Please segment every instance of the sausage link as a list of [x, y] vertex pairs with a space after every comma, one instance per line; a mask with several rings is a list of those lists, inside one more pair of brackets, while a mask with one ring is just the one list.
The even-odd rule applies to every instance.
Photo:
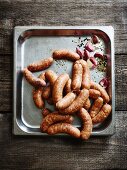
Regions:
[[91, 108], [91, 103], [89, 98], [88, 98], [83, 106], [86, 110], [89, 110], [90, 106]]
[[91, 108], [90, 109], [89, 113], [91, 117], [92, 118], [96, 116], [102, 107], [103, 105], [103, 98], [99, 97], [97, 97], [99, 98], [95, 100]]
[[69, 79], [66, 84], [64, 90], [66, 95], [67, 94], [70, 92], [71, 92], [71, 81], [72, 83], [71, 79]]
[[111, 106], [108, 104], [104, 104], [102, 108], [98, 114], [92, 119], [93, 124], [102, 123], [108, 116], [111, 112]]
[[69, 93], [63, 98], [56, 103], [56, 108], [59, 109], [64, 109], [68, 107], [74, 100], [76, 97], [77, 96], [73, 93], [71, 92]]
[[97, 83], [96, 83], [92, 81], [91, 82], [91, 87], [92, 89], [96, 89], [96, 90], [100, 91], [101, 95], [101, 96], [104, 100], [107, 104], [108, 103], [110, 99], [109, 98], [109, 97], [105, 89]]
[[79, 90], [81, 86], [82, 81], [82, 77], [83, 69], [81, 64], [75, 63], [74, 62], [72, 73], [72, 90]]
[[81, 60], [76, 61], [76, 62], [81, 64], [83, 68], [82, 81], [82, 88], [90, 89], [90, 82], [91, 80], [90, 75], [90, 71], [86, 61], [81, 59]]
[[43, 132], [47, 131], [48, 128], [53, 124], [57, 122], [66, 121], [69, 123], [72, 123], [73, 119], [73, 117], [68, 115], [61, 115], [57, 112], [52, 112], [54, 113], [51, 113], [48, 115], [43, 119], [41, 124], [40, 127]]
[[85, 105], [84, 104], [88, 98], [89, 96], [89, 91], [86, 89], [82, 89], [84, 90], [81, 90], [79, 94], [69, 107], [66, 108], [62, 110], [60, 110], [61, 113], [66, 114], [72, 114], [76, 112], [81, 108]]
[[29, 67], [27, 67], [29, 71], [34, 72], [41, 71], [46, 69], [51, 66], [52, 62], [53, 64], [53, 59], [54, 58], [50, 57], [49, 58], [38, 61], [29, 65], [27, 66]]
[[35, 77], [26, 67], [23, 71], [23, 74], [26, 79], [31, 85], [36, 87], [39, 86], [46, 86], [46, 82], [42, 79]]
[[42, 111], [42, 116], [45, 117], [51, 113], [51, 112], [48, 108], [44, 108]]
[[44, 99], [48, 99], [51, 95], [51, 88], [49, 84], [48, 87], [47, 85], [44, 89], [43, 87], [42, 96]]
[[37, 88], [39, 89], [34, 89], [33, 92], [33, 100], [36, 106], [40, 109], [44, 108], [44, 104], [45, 105], [43, 98], [42, 100], [42, 90], [43, 92], [42, 88]]
[[53, 86], [58, 76], [57, 75], [54, 71], [50, 70], [49, 70], [45, 72], [45, 76], [48, 81], [50, 82], [51, 86]]
[[53, 125], [52, 125], [48, 128], [47, 133], [51, 135], [57, 134], [60, 133], [66, 133], [76, 138], [80, 138], [80, 133], [79, 129], [67, 123], [58, 123]]
[[87, 140], [90, 136], [92, 132], [92, 129], [93, 127], [91, 118], [88, 112], [83, 108], [81, 108], [79, 113], [79, 117], [81, 118], [83, 124], [83, 128], [82, 128], [80, 137], [84, 140]]
[[53, 102], [56, 103], [63, 98], [63, 90], [65, 85], [69, 78], [69, 75], [65, 73], [66, 74], [62, 74], [58, 77], [53, 86], [52, 96], [53, 98]]
[[73, 61], [79, 60], [80, 58], [80, 56], [75, 52], [68, 50], [64, 49], [62, 50], [57, 50], [53, 52], [53, 58], [58, 60], [61, 59], [65, 59]]
[[39, 78], [45, 81], [46, 81], [45, 74], [45, 72], [43, 72], [37, 77]]
[[96, 99], [101, 96], [101, 95], [100, 91], [93, 89], [89, 89], [89, 96], [94, 99]]

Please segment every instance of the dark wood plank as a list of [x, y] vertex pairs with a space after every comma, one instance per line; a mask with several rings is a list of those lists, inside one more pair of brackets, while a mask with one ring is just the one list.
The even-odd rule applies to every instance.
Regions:
[[5, 112], [9, 110], [12, 111], [12, 105], [13, 99], [12, 101], [13, 89], [12, 91], [13, 83], [13, 56], [11, 55], [0, 55], [0, 109], [3, 113], [4, 110]]
[[127, 137], [127, 112], [116, 112], [116, 132], [113, 136], [109, 137], [97, 137], [91, 138], [87, 141], [82, 141], [75, 139], [71, 138], [57, 137], [32, 137], [14, 136], [11, 134], [12, 124], [11, 125], [12, 118], [12, 114], [0, 114], [0, 146], [1, 150], [0, 159], [0, 169], [5, 170], [34, 170], [34, 169], [38, 170], [43, 169], [47, 170], [54, 169], [63, 170], [67, 170], [74, 169], [72, 170], [83, 169], [127, 169], [127, 147], [126, 143]]
[[18, 1], [19, 0], [11, 1], [7, 1], [5, 0], [0, 2], [0, 40], [1, 38], [0, 45], [0, 54], [11, 54], [13, 49], [12, 47], [13, 33], [13, 27], [19, 25], [76, 25], [112, 25], [115, 30], [115, 50], [116, 54], [127, 54], [126, 42], [127, 40], [127, 1], [102, 1], [104, 0], [85, 1], [81, 0], [77, 1], [70, 0], [70, 1], [65, 0], [59, 1], [51, 1], [53, 0], [47, 1]]
[[[13, 93], [12, 86], [13, 86], [12, 83], [13, 77], [12, 73], [13, 63], [12, 65], [13, 56], [11, 55], [0, 55], [0, 104], [0, 111], [4, 112], [3, 111], [8, 112], [12, 111], [12, 91]], [[116, 110], [127, 110], [127, 103], [126, 105], [127, 97], [127, 76], [127, 56], [125, 55], [117, 55], [115, 56], [116, 64], [116, 68], [115, 66], [116, 72], [115, 70], [116, 76], [116, 85], [115, 83], [116, 91]]]

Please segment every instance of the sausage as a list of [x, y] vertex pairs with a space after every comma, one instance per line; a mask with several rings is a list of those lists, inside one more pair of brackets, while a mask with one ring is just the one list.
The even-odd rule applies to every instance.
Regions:
[[45, 117], [51, 113], [51, 112], [48, 108], [44, 108], [42, 111], [42, 116]]
[[69, 78], [69, 75], [65, 73], [66, 74], [62, 74], [58, 77], [53, 86], [52, 95], [54, 104], [55, 103], [56, 103], [63, 98], [63, 90], [65, 85]]
[[98, 114], [93, 118], [92, 119], [93, 124], [95, 124], [103, 122], [108, 116], [111, 112], [111, 106], [108, 104], [104, 104], [102, 108]]
[[51, 88], [49, 84], [48, 87], [47, 85], [44, 89], [43, 87], [42, 96], [44, 99], [48, 99], [51, 95]]
[[77, 61], [76, 62], [81, 64], [83, 68], [82, 81], [82, 88], [90, 89], [90, 82], [91, 80], [90, 75], [90, 71], [86, 61], [82, 59]]
[[35, 77], [26, 67], [23, 71], [23, 74], [26, 79], [31, 85], [36, 87], [39, 86], [46, 86], [46, 82], [42, 79]]
[[56, 108], [59, 109], [64, 109], [68, 107], [74, 100], [76, 97], [76, 95], [72, 92], [69, 93], [63, 98], [56, 103]]
[[65, 94], [69, 93], [70, 91], [71, 93], [71, 79], [69, 79], [66, 84], [64, 90], [65, 90]]
[[33, 92], [33, 99], [36, 106], [40, 109], [44, 108], [44, 104], [45, 105], [43, 98], [42, 100], [42, 88], [36, 88], [38, 89], [34, 89]]
[[46, 81], [45, 74], [45, 72], [43, 72], [37, 77], [39, 78], [45, 81]]
[[89, 96], [89, 91], [86, 89], [82, 89], [84, 90], [81, 90], [79, 94], [69, 107], [66, 108], [62, 110], [58, 110], [63, 114], [72, 114], [76, 112], [81, 108], [85, 105], [84, 104], [88, 98]]
[[96, 89], [96, 90], [100, 91], [101, 95], [101, 96], [104, 100], [107, 104], [108, 103], [110, 99], [109, 98], [109, 97], [105, 89], [97, 83], [96, 83], [92, 81], [91, 82], [91, 87], [92, 89]]
[[100, 91], [93, 89], [89, 89], [89, 96], [94, 99], [97, 99], [100, 95], [101, 97], [101, 95]]
[[51, 135], [52, 135], [60, 133], [66, 133], [76, 138], [80, 138], [80, 133], [79, 129], [75, 127], [68, 123], [59, 123], [52, 125], [48, 128], [47, 133]]
[[53, 52], [53, 58], [58, 60], [61, 59], [66, 59], [71, 61], [75, 61], [80, 59], [80, 56], [75, 52], [69, 50], [63, 49], [61, 50], [57, 50]]
[[50, 70], [49, 70], [45, 72], [45, 76], [48, 81], [49, 81], [51, 85], [52, 87], [55, 82], [58, 76], [57, 75], [54, 71]]
[[76, 63], [75, 62], [73, 66], [72, 77], [72, 87], [71, 85], [73, 91], [74, 90], [79, 90], [81, 86], [82, 81], [82, 77], [83, 69], [81, 64]]
[[96, 116], [100, 110], [103, 105], [103, 98], [99, 97], [97, 97], [99, 98], [95, 100], [91, 108], [90, 109], [89, 113], [91, 117], [92, 118]]
[[68, 115], [59, 115], [59, 113], [58, 112], [55, 112], [51, 113], [48, 115], [43, 119], [41, 124], [40, 127], [43, 132], [46, 132], [49, 127], [53, 124], [57, 122], [66, 121], [69, 123], [72, 123], [73, 119], [73, 117]]
[[91, 105], [90, 99], [88, 98], [83, 106], [83, 108], [85, 108], [86, 110], [90, 110], [89, 109]]
[[87, 140], [90, 136], [92, 131], [93, 125], [92, 124], [92, 120], [88, 112], [83, 108], [81, 108], [79, 113], [79, 117], [81, 118], [83, 125], [80, 136], [83, 140]]
[[28, 70], [32, 72], [35, 72], [44, 70], [51, 66], [52, 62], [53, 64], [53, 59], [54, 58], [50, 57], [49, 58], [38, 61], [27, 66]]

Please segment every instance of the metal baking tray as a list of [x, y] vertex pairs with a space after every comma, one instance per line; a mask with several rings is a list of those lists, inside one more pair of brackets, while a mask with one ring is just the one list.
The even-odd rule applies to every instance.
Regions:
[[[66, 49], [75, 50], [78, 42], [80, 44], [84, 39], [84, 41], [88, 38], [93, 34], [98, 35], [102, 42], [101, 45], [102, 50], [110, 55], [111, 55], [111, 65], [109, 66], [107, 74], [111, 82], [110, 90], [112, 94], [112, 112], [108, 118], [103, 123], [93, 127], [92, 137], [93, 136], [111, 135], [114, 133], [115, 111], [115, 86], [114, 81], [115, 83], [114, 66], [114, 29], [110, 26], [70, 26], [62, 27], [58, 26], [58, 27], [54, 26], [50, 27], [40, 26], [19, 26], [14, 28], [14, 78], [13, 97], [14, 95], [13, 104], [14, 113], [13, 126], [13, 133], [16, 135], [48, 135], [45, 133], [41, 133], [39, 126], [42, 119], [40, 110], [36, 108], [33, 102], [32, 95], [32, 91], [33, 87], [29, 85], [23, 77], [21, 70], [29, 64], [40, 59], [45, 58], [51, 56], [52, 52], [56, 49], [61, 49], [65, 48]], [[72, 62], [62, 60], [58, 61], [58, 60], [49, 68], [60, 74], [66, 72], [70, 74], [72, 67]], [[97, 72], [93, 70], [91, 71], [92, 79], [98, 82], [101, 78], [105, 76], [105, 72]], [[76, 119], [73, 126], [79, 127], [80, 123], [78, 119]], [[49, 109], [53, 110], [53, 106], [46, 104]], [[35, 73], [36, 76], [40, 73]], [[64, 135], [63, 133], [59, 135]]]

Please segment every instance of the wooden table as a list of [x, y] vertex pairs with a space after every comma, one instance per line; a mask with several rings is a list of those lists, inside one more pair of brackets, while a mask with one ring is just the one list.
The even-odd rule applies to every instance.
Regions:
[[[0, 3], [0, 170], [38, 170], [42, 169], [46, 170], [53, 169], [63, 170], [98, 169], [127, 169], [127, 0], [118, 0], [114, 1], [108, 0], [107, 1], [101, 0], [94, 0], [90, 1], [82, 0], [46, 0], [19, 0], [1, 0]], [[116, 133], [111, 137], [91, 137], [87, 142], [75, 140], [71, 138], [55, 137], [19, 137], [12, 135], [12, 119], [13, 115], [12, 110], [12, 100], [13, 92], [12, 88], [13, 76], [13, 28], [18, 25], [20, 26], [25, 25], [69, 25], [112, 25], [115, 30], [115, 58], [116, 98]]]

